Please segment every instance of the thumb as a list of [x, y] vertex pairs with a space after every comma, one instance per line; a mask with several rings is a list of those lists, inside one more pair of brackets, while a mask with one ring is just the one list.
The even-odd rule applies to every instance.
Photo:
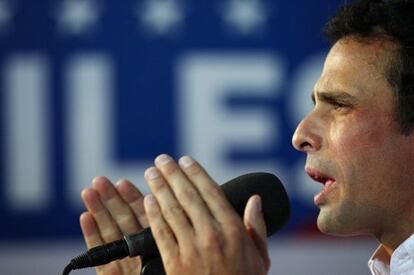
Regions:
[[262, 211], [262, 206], [261, 199], [259, 195], [255, 195], [250, 197], [247, 203], [244, 214], [244, 224], [247, 231], [250, 237], [253, 241], [255, 245], [262, 257], [264, 261], [267, 270], [270, 266], [270, 262], [267, 245], [266, 225], [264, 219]]

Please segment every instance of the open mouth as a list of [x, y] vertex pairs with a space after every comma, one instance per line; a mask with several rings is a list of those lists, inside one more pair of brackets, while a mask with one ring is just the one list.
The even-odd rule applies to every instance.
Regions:
[[315, 181], [319, 182], [323, 184], [323, 188], [321, 192], [315, 195], [314, 200], [315, 204], [319, 206], [325, 203], [328, 195], [331, 190], [335, 187], [336, 183], [336, 182], [335, 178], [316, 169], [308, 167], [305, 168], [305, 169], [310, 178], [311, 178]]
[[335, 180], [334, 178], [320, 171], [313, 168], [307, 168], [309, 167], [305, 168], [305, 169], [307, 173], [313, 180], [321, 183], [324, 185], [328, 184], [330, 182], [334, 182]]

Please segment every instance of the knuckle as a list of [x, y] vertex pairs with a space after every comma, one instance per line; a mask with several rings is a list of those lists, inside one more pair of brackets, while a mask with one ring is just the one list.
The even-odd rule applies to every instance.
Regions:
[[120, 215], [117, 219], [117, 223], [120, 225], [121, 229], [125, 228], [126, 229], [134, 229], [134, 228], [136, 225], [136, 221], [131, 215], [123, 214], [124, 215]]
[[179, 169], [179, 167], [174, 163], [172, 162], [168, 164], [163, 167], [162, 168], [163, 173], [168, 176], [170, 176], [176, 173]]
[[111, 231], [104, 231], [100, 234], [102, 235], [102, 239], [106, 242], [109, 242], [119, 239], [119, 234], [115, 233], [117, 232]]
[[162, 178], [158, 178], [153, 180], [153, 184], [151, 184], [151, 188], [156, 192], [157, 192], [164, 189], [166, 186], [166, 185], [163, 179]]
[[186, 200], [193, 201], [198, 195], [197, 191], [193, 188], [186, 188], [179, 194], [180, 198], [182, 198]]
[[221, 189], [217, 186], [208, 186], [210, 187], [206, 188], [206, 191], [209, 196], [215, 198], [224, 196], [223, 195], [223, 193]]
[[194, 259], [199, 257], [200, 255], [198, 249], [198, 248], [195, 243], [191, 243], [191, 244], [182, 247], [179, 253], [180, 253], [180, 257], [183, 264], [185, 265], [189, 264], [194, 263]]
[[[178, 250], [174, 250], [172, 251], [168, 251], [168, 256], [164, 257], [162, 257], [162, 263], [164, 267], [168, 274], [172, 273], [173, 274], [182, 274], [181, 270], [182, 272], [181, 256]], [[172, 238], [174, 237], [172, 232], [168, 227], [164, 227], [162, 228], [158, 228], [153, 232], [159, 235], [158, 237], [161, 241], [165, 238]], [[149, 271], [149, 272], [140, 273], [143, 274], [148, 273], [152, 274], [153, 272]], [[162, 274], [166, 274], [163, 271]]]
[[169, 227], [164, 226], [162, 227], [158, 227], [155, 229], [158, 236], [162, 239], [170, 239], [170, 238], [174, 237], [172, 232]]
[[186, 168], [186, 172], [189, 176], [193, 176], [198, 174], [202, 172], [203, 170], [201, 166], [197, 163], [194, 163], [194, 164]]
[[182, 215], [184, 210], [179, 206], [177, 205], [173, 205], [168, 207], [164, 210], [164, 215], [167, 220], [172, 220], [181, 215]]
[[226, 229], [226, 234], [231, 241], [235, 243], [239, 243], [243, 240], [244, 236], [244, 232], [240, 226], [238, 226], [238, 223], [232, 223], [228, 225]]
[[163, 264], [166, 268], [166, 270], [171, 271], [172, 274], [182, 274], [182, 271], [184, 267], [182, 264], [178, 254], [173, 254], [168, 257], [163, 258]]
[[[202, 259], [202, 255], [197, 251], [193, 251], [193, 253], [192, 254], [188, 253], [184, 254], [184, 253], [181, 254], [180, 265], [178, 265], [182, 268], [186, 268], [194, 266], [195, 260], [196, 259]], [[181, 272], [179, 273], [175, 273], [178, 274], [182, 274]], [[210, 274], [208, 273], [202, 273], [205, 274]]]
[[194, 246], [194, 242], [193, 244], [187, 246], [185, 250], [182, 254], [188, 256], [185, 258], [193, 259], [194, 257], [194, 256], [198, 255], [198, 251], [196, 247]]
[[213, 231], [211, 232], [206, 234], [202, 242], [203, 249], [207, 250], [205, 251], [216, 252], [220, 251], [223, 249], [224, 243], [223, 237], [217, 231]]
[[116, 218], [117, 223], [122, 225], [125, 224], [129, 223], [131, 220], [131, 216], [126, 214], [119, 214]]

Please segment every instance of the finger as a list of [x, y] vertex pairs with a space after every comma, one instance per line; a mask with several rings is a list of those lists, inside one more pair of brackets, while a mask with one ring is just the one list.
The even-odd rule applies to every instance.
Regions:
[[[105, 244], [100, 235], [99, 230], [92, 214], [88, 212], [83, 212], [80, 217], [80, 225], [83, 236], [88, 249], [98, 246]], [[114, 261], [108, 265], [96, 267], [97, 274], [116, 274], [111, 271], [113, 270], [118, 270], [118, 265]]]
[[122, 180], [117, 183], [116, 188], [118, 192], [124, 201], [128, 203], [138, 220], [141, 228], [145, 228], [149, 226], [144, 207], [143, 202], [144, 197], [142, 193], [134, 185], [134, 184], [127, 180]]
[[183, 156], [179, 161], [179, 163], [184, 172], [191, 182], [193, 182], [198, 191], [201, 196], [206, 203], [212, 214], [220, 223], [225, 224], [241, 223], [240, 219], [237, 215], [235, 211], [228, 201], [220, 187], [218, 186], [197, 162], [188, 156]]
[[165, 265], [166, 261], [173, 260], [177, 256], [179, 251], [177, 242], [173, 233], [170, 227], [162, 215], [160, 207], [155, 196], [150, 194], [145, 197], [144, 201], [144, 205], [147, 216], [151, 230], [160, 253]]
[[95, 177], [92, 182], [93, 187], [98, 193], [102, 202], [116, 223], [123, 235], [124, 234], [128, 234], [139, 231], [141, 228], [138, 223], [137, 219], [131, 208], [129, 206], [121, 197], [111, 182], [105, 177]]
[[183, 209], [176, 199], [173, 193], [165, 180], [159, 171], [156, 167], [149, 167], [145, 172], [145, 177], [158, 203], [161, 209], [162, 216], [168, 224], [177, 239], [178, 243], [184, 245], [188, 245], [191, 241], [191, 237], [193, 233], [192, 227]]
[[100, 234], [99, 230], [91, 213], [87, 212], [85, 212], [81, 214], [80, 219], [80, 224], [84, 239], [88, 249], [97, 246], [104, 244], [103, 240], [100, 236]]
[[[205, 227], [212, 218], [212, 216], [210, 212], [195, 186], [189, 180], [180, 167], [170, 156], [164, 154], [159, 156], [155, 160], [155, 164], [167, 182], [172, 191], [192, 222], [194, 227]], [[202, 219], [204, 223], [196, 222]]]
[[267, 268], [270, 267], [270, 260], [268, 252], [267, 242], [266, 235], [267, 237], [266, 226], [263, 215], [262, 208], [261, 199], [259, 195], [255, 195], [250, 197], [246, 205], [244, 216], [244, 221], [245, 227], [258, 250], [264, 261]]
[[120, 230], [111, 216], [101, 201], [98, 192], [93, 189], [89, 188], [82, 191], [81, 196], [84, 203], [87, 209], [93, 216], [100, 233], [101, 238], [105, 242], [110, 242], [121, 238], [122, 234]]

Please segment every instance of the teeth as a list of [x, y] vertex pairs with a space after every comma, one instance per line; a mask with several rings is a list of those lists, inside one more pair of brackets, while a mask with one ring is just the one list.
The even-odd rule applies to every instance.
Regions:
[[324, 176], [318, 173], [308, 173], [311, 178], [315, 181], [322, 183], [324, 186], [328, 184], [332, 184], [335, 180], [331, 178], [327, 177]]
[[329, 186], [333, 184], [335, 182], [331, 179], [330, 179], [325, 182], [325, 186], [329, 187]]

